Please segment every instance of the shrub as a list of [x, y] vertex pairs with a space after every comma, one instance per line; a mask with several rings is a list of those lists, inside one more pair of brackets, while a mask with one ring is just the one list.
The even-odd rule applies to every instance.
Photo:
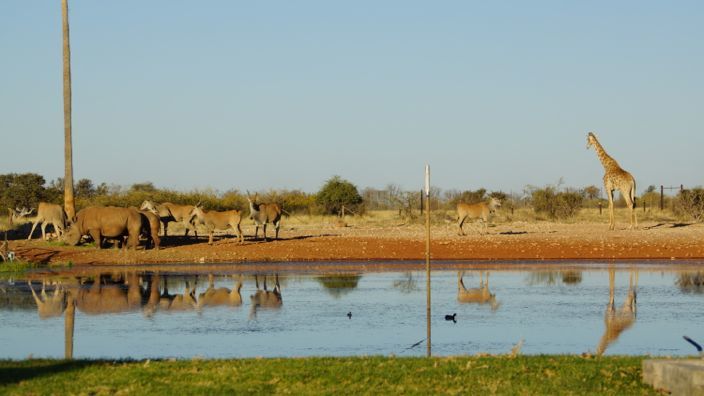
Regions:
[[677, 206], [683, 213], [691, 217], [695, 222], [701, 222], [704, 218], [704, 189], [700, 187], [698, 188], [682, 190], [677, 197]]
[[356, 210], [363, 200], [355, 185], [348, 181], [343, 179], [339, 176], [332, 176], [323, 186], [316, 195], [315, 200], [325, 214], [341, 214], [342, 206]]
[[560, 218], [559, 219], [573, 217], [581, 209], [584, 198], [582, 194], [576, 191], [569, 190], [559, 191], [554, 186], [549, 186], [544, 188], [533, 188], [530, 195], [533, 208], [536, 213], [542, 213], [553, 219]]

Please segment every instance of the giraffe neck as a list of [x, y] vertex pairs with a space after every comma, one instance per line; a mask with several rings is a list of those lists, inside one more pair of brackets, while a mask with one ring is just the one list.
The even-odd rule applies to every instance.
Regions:
[[595, 150], [599, 159], [603, 166], [606, 171], [609, 171], [615, 168], [619, 168], [618, 162], [608, 155], [602, 145], [595, 138], [594, 144]]

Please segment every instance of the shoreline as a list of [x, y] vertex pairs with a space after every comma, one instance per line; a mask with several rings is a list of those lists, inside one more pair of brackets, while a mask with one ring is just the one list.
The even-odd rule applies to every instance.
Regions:
[[[246, 236], [244, 244], [239, 244], [230, 236], [222, 236], [211, 246], [203, 236], [197, 239], [172, 236], [165, 238], [161, 250], [139, 250], [99, 249], [89, 246], [70, 247], [56, 242], [17, 240], [9, 241], [9, 248], [14, 251], [19, 259], [27, 262], [60, 266], [138, 266], [191, 264], [201, 268], [208, 265], [267, 266], [273, 263], [281, 267], [302, 266], [316, 267], [328, 262], [347, 263], [362, 267], [381, 262], [395, 263], [395, 267], [411, 267], [424, 260], [425, 252], [424, 232], [420, 226], [391, 227], [289, 228], [281, 233], [282, 239], [265, 242]], [[433, 226], [431, 245], [431, 259], [435, 262], [459, 262], [463, 265], [494, 265], [505, 261], [515, 264], [540, 262], [544, 263], [630, 261], [658, 262], [685, 261], [693, 266], [702, 265], [696, 261], [704, 260], [704, 224], [659, 228], [644, 228], [632, 231], [626, 230], [606, 231], [603, 224], [586, 223], [564, 224], [555, 223], [515, 224], [493, 226], [488, 234], [475, 233], [465, 236], [457, 236], [454, 229], [446, 226]]]

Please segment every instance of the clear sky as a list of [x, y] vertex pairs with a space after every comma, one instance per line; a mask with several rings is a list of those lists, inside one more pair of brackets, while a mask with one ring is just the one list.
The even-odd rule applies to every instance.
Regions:
[[[586, 150], [586, 132], [594, 130], [609, 153], [636, 177], [639, 194], [650, 184], [704, 185], [704, 2], [700, 1], [296, 1], [109, 1], [70, 0], [73, 87], [74, 177], [125, 185], [145, 181], [180, 190], [199, 188], [255, 190], [292, 187], [315, 192], [331, 175], [340, 175], [361, 187], [382, 187], [391, 182], [411, 190], [422, 187], [424, 162], [430, 162], [433, 185], [444, 188], [520, 191], [526, 184], [545, 185], [563, 178], [567, 186], [600, 185], [603, 171], [594, 152]], [[0, 173], [37, 172], [52, 180], [63, 175], [62, 71], [60, 1], [3, 0], [0, 4]]]

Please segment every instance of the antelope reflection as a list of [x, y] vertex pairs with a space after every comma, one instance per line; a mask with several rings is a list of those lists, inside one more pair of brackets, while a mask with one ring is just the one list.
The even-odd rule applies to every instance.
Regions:
[[210, 273], [208, 276], [208, 288], [198, 296], [197, 308], [220, 306], [226, 306], [237, 307], [242, 305], [242, 299], [240, 291], [242, 287], [242, 278], [241, 274], [233, 285], [233, 289], [229, 289], [226, 287], [215, 288], [214, 283], [214, 276]]
[[615, 268], [609, 268], [609, 301], [606, 308], [604, 320], [605, 324], [605, 331], [599, 342], [596, 351], [597, 355], [602, 355], [609, 346], [617, 340], [621, 333], [630, 328], [634, 323], [636, 319], [637, 309], [636, 292], [638, 280], [638, 271], [631, 271], [629, 275], [629, 286], [627, 294], [623, 304], [618, 310], [615, 306]]
[[187, 311], [196, 309], [198, 305], [195, 295], [196, 290], [194, 285], [193, 289], [189, 281], [185, 281], [185, 288], [183, 293], [179, 294], [169, 294], [168, 287], [168, 278], [165, 277], [163, 291], [159, 300], [159, 309], [170, 311]]
[[255, 277], [255, 284], [257, 289], [254, 295], [250, 295], [251, 303], [250, 319], [256, 317], [257, 310], [261, 308], [274, 309], [279, 309], [282, 305], [282, 298], [278, 275], [279, 274], [275, 274], [275, 286], [271, 291], [267, 289], [266, 279], [266, 275], [264, 276], [263, 285], [263, 289], [260, 289], [259, 283], [257, 274]]
[[27, 282], [37, 307], [38, 314], [41, 320], [53, 317], [58, 317], [62, 315], [67, 306], [67, 299], [66, 292], [63, 286], [60, 282], [54, 282], [54, 287], [53, 294], [47, 294], [46, 292], [47, 280], [42, 280], [42, 285], [40, 295], [37, 295], [32, 285], [31, 280]]
[[457, 298], [458, 302], [463, 303], [490, 304], [492, 311], [497, 310], [501, 304], [496, 299], [495, 294], [492, 294], [489, 289], [489, 272], [486, 272], [486, 282], [484, 282], [484, 271], [480, 271], [480, 282], [478, 288], [466, 288], [463, 281], [464, 271], [458, 271], [458, 279], [457, 283], [458, 287]]

